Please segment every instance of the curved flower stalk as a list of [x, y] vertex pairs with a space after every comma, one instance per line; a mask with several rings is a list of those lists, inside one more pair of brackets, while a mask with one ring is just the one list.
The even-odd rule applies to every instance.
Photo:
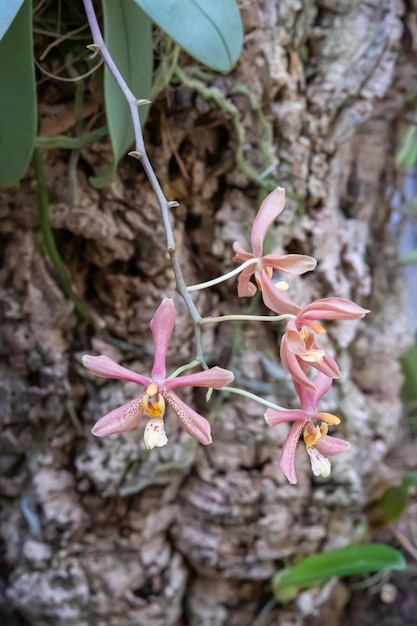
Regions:
[[145, 388], [137, 397], [107, 414], [98, 421], [92, 430], [93, 434], [99, 437], [128, 431], [136, 427], [144, 414], [150, 418], [145, 429], [144, 438], [146, 449], [164, 446], [167, 442], [163, 421], [166, 402], [172, 407], [185, 431], [205, 446], [212, 442], [209, 422], [185, 403], [172, 391], [174, 388], [187, 386], [220, 389], [231, 382], [234, 377], [231, 371], [218, 367], [187, 375], [166, 378], [166, 353], [176, 320], [176, 311], [172, 299], [165, 299], [157, 309], [150, 323], [151, 330], [154, 338], [155, 354], [151, 377], [144, 376], [119, 365], [107, 356], [98, 356], [84, 355], [82, 359], [84, 365], [98, 376], [135, 382]]
[[309, 365], [332, 379], [340, 378], [340, 372], [337, 364], [333, 357], [321, 347], [314, 336], [327, 332], [317, 320], [348, 320], [359, 319], [365, 316], [369, 311], [349, 300], [341, 298], [331, 297], [314, 301], [300, 310], [298, 314], [287, 322], [286, 330], [282, 338], [280, 353], [282, 364], [290, 374], [294, 383], [314, 390], [316, 383], [310, 380], [305, 373]]
[[284, 208], [285, 200], [285, 189], [278, 187], [264, 199], [254, 221], [251, 233], [252, 252], [246, 252], [238, 242], [234, 242], [233, 249], [236, 254], [232, 260], [241, 261], [257, 260], [258, 262], [245, 268], [238, 277], [238, 297], [252, 296], [257, 292], [257, 286], [249, 280], [254, 275], [257, 285], [261, 289], [264, 302], [267, 307], [280, 314], [297, 314], [302, 308], [284, 295], [280, 286], [276, 286], [271, 278], [274, 270], [295, 275], [299, 275], [312, 270], [316, 267], [317, 261], [312, 257], [304, 255], [292, 254], [285, 255], [279, 254], [273, 254], [263, 255], [263, 247], [266, 234], [269, 228]]
[[[322, 412], [317, 412], [317, 406], [320, 400], [331, 387], [332, 379], [320, 372], [314, 381], [315, 389], [308, 389], [301, 385], [294, 383], [301, 405], [302, 409], [281, 411], [269, 408], [265, 413], [265, 421], [271, 426], [294, 420], [283, 446], [280, 467], [291, 484], [297, 484], [297, 478], [295, 468], [295, 454], [299, 440], [302, 434], [310, 460], [312, 471], [315, 476], [329, 477], [331, 470], [331, 464], [328, 458], [342, 453], [349, 449], [350, 445], [347, 441], [327, 434], [329, 425], [336, 425], [340, 424], [340, 419], [334, 415]], [[315, 424], [316, 419], [321, 421], [320, 425]]]

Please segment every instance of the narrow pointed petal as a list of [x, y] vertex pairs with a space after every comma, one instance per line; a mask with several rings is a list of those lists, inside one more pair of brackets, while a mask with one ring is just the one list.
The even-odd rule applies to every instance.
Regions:
[[322, 455], [327, 456], [335, 456], [340, 454], [346, 451], [350, 448], [350, 443], [340, 438], [335, 437], [328, 435], [324, 435], [314, 446]]
[[200, 372], [168, 379], [163, 383], [163, 388], [167, 390], [179, 387], [187, 386], [212, 388], [218, 390], [232, 382], [234, 378], [234, 374], [230, 371], [217, 366]]
[[176, 310], [172, 299], [164, 299], [156, 311], [150, 323], [150, 327], [154, 338], [155, 352], [153, 368], [151, 373], [152, 379], [160, 380], [166, 377], [166, 355], [168, 346], [174, 327], [176, 319]]
[[271, 279], [267, 276], [265, 272], [256, 272], [256, 276], [260, 283], [262, 291], [262, 297], [264, 302], [267, 307], [279, 314], [289, 314], [296, 315], [301, 311], [301, 307], [291, 300], [278, 289], [275, 286]]
[[144, 386], [148, 386], [152, 380], [118, 364], [107, 356], [101, 355], [100, 356], [84, 355], [82, 358], [83, 365], [92, 371], [96, 375], [100, 377], [125, 380], [137, 383]]
[[286, 341], [286, 336], [284, 335], [281, 341], [280, 355], [283, 367], [287, 370], [293, 379], [293, 382], [310, 389], [315, 390], [315, 385], [306, 375], [297, 357], [288, 349]]
[[233, 249], [236, 254], [233, 258], [232, 260], [235, 261], [246, 261], [251, 259], [254, 258], [254, 255], [246, 251], [239, 243], [240, 242], [234, 242], [232, 246]]
[[304, 424], [305, 423], [295, 423], [291, 428], [283, 445], [280, 466], [285, 475], [291, 484], [296, 484], [297, 480], [295, 468], [295, 456], [298, 443]]
[[301, 313], [301, 317], [307, 320], [350, 320], [363, 318], [370, 311], [361, 307], [355, 303], [347, 299], [334, 297], [319, 299], [311, 303], [304, 308]]
[[254, 296], [257, 291], [257, 287], [250, 281], [251, 276], [255, 273], [255, 266], [249, 266], [242, 271], [239, 275], [238, 280], [238, 284], [237, 289], [239, 297], [250, 297]]
[[131, 430], [137, 426], [144, 412], [143, 401], [145, 394], [144, 392], [134, 399], [110, 412], [100, 419], [95, 425], [92, 430], [93, 434], [98, 437], [126, 432]]
[[313, 419], [322, 421], [323, 422], [330, 425], [339, 425], [341, 422], [340, 418], [336, 416], [333, 414], [325, 412], [318, 412], [313, 415]]
[[304, 423], [306, 420], [306, 412], [302, 410], [283, 410], [267, 409], [264, 415], [265, 420], [268, 425], [273, 426], [283, 423], [291, 421], [297, 421], [302, 420]]
[[340, 378], [340, 371], [338, 366], [334, 358], [330, 354], [326, 352], [321, 362], [312, 363], [311, 365], [316, 369], [328, 377], [333, 378], [331, 379], [336, 379]]
[[312, 257], [306, 255], [296, 254], [281, 255], [277, 254], [270, 254], [262, 257], [262, 265], [271, 267], [277, 270], [295, 275], [300, 275], [306, 272], [314, 270], [318, 262]]
[[254, 220], [251, 235], [251, 241], [253, 252], [256, 257], [261, 257], [263, 252], [263, 245], [266, 234], [271, 225], [282, 211], [285, 204], [285, 189], [278, 187], [266, 197], [262, 203]]
[[326, 375], [321, 372], [312, 381], [316, 389], [307, 388], [304, 386], [297, 383], [294, 384], [297, 394], [300, 400], [301, 405], [305, 411], [315, 412], [320, 399], [328, 392], [333, 382], [333, 378]]
[[163, 393], [166, 400], [170, 405], [179, 419], [184, 430], [203, 445], [207, 445], [212, 442], [210, 424], [205, 418], [197, 413], [181, 400], [177, 395], [170, 391]]

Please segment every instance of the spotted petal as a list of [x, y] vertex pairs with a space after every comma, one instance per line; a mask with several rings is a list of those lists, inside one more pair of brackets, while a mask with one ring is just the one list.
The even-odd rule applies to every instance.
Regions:
[[197, 413], [181, 400], [177, 395], [170, 391], [163, 393], [163, 396], [173, 409], [181, 423], [184, 430], [203, 445], [207, 445], [212, 442], [210, 424], [205, 418]]
[[283, 445], [280, 466], [285, 475], [291, 484], [296, 484], [297, 480], [295, 468], [295, 456], [298, 443], [304, 424], [305, 423], [295, 423], [291, 428]]
[[129, 431], [136, 427], [141, 419], [144, 412], [143, 400], [146, 392], [144, 392], [127, 403], [113, 410], [104, 416], [97, 422], [92, 430], [93, 434], [98, 437], [102, 437], [108, 435], [121, 433]]

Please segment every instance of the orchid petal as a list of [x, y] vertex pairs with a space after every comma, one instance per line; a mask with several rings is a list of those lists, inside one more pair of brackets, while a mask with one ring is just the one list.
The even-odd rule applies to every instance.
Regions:
[[163, 389], [167, 390], [179, 387], [187, 386], [212, 388], [218, 390], [232, 382], [234, 378], [234, 374], [230, 371], [217, 366], [215, 367], [195, 373], [168, 379], [163, 384]]
[[131, 370], [120, 365], [108, 357], [103, 355], [97, 356], [87, 355], [83, 355], [82, 360], [83, 365], [92, 371], [96, 375], [100, 377], [118, 379], [134, 382], [143, 386], [147, 386], [151, 383], [151, 379], [136, 373]]
[[285, 335], [286, 343], [288, 350], [294, 354], [300, 356], [304, 355], [306, 351], [306, 345], [305, 341], [299, 332], [287, 328]]
[[232, 260], [235, 261], [246, 261], [254, 258], [254, 255], [244, 250], [244, 249], [239, 242], [234, 242], [232, 246], [233, 249], [236, 254], [233, 258]]
[[255, 273], [255, 266], [249, 266], [242, 271], [239, 275], [238, 280], [238, 285], [237, 289], [239, 297], [250, 297], [254, 296], [257, 291], [257, 287], [250, 281], [251, 276]]
[[212, 442], [210, 425], [207, 420], [192, 409], [180, 399], [177, 395], [170, 391], [163, 393], [164, 397], [176, 414], [184, 430], [202, 444], [207, 445]]
[[302, 420], [304, 423], [306, 420], [306, 412], [302, 410], [285, 410], [267, 409], [264, 416], [266, 423], [270, 426], [274, 426], [283, 423], [291, 421], [297, 421]]
[[296, 315], [301, 311], [301, 307], [287, 297], [278, 289], [275, 286], [271, 279], [267, 276], [265, 272], [256, 272], [256, 276], [260, 283], [262, 291], [262, 297], [265, 304], [268, 308], [280, 314], [291, 314]]
[[285, 189], [278, 187], [266, 197], [262, 203], [254, 220], [251, 233], [251, 242], [254, 255], [260, 258], [263, 252], [263, 245], [266, 234], [271, 225], [284, 208], [285, 200]]
[[315, 269], [317, 262], [314, 258], [306, 255], [296, 254], [289, 254], [285, 255], [275, 254], [270, 254], [262, 257], [262, 265], [265, 266], [271, 267], [277, 270], [295, 275], [299, 275]]
[[144, 412], [143, 400], [145, 395], [145, 391], [138, 396], [127, 403], [113, 410], [98, 420], [92, 430], [93, 434], [98, 437], [126, 432], [131, 430], [137, 426]]
[[151, 375], [153, 379], [160, 380], [166, 377], [166, 355], [168, 346], [174, 327], [176, 319], [176, 310], [172, 299], [164, 299], [156, 311], [150, 323], [150, 327], [154, 338], [155, 351], [154, 362]]
[[320, 439], [314, 446], [320, 453], [326, 456], [335, 456], [340, 454], [346, 451], [350, 448], [350, 443], [340, 438], [335, 437], [327, 435], [323, 435]]
[[158, 418], [156, 419], [150, 419], [147, 424], [145, 428], [144, 434], [144, 438], [145, 448], [149, 450], [153, 449], [155, 447], [161, 447], [165, 446], [168, 442], [165, 431], [164, 427], [164, 423], [163, 419]]
[[361, 307], [355, 303], [347, 299], [334, 297], [330, 297], [316, 300], [304, 307], [300, 315], [301, 319], [314, 320], [318, 319], [323, 320], [351, 320], [363, 318], [370, 311]]
[[331, 470], [331, 464], [328, 458], [327, 458], [320, 453], [315, 446], [311, 446], [306, 448], [308, 454], [310, 458], [311, 464], [311, 468], [314, 476], [320, 476], [326, 478], [330, 476]]
[[316, 369], [321, 372], [328, 377], [333, 378], [331, 379], [336, 379], [340, 378], [340, 371], [338, 366], [334, 358], [330, 354], [326, 352], [322, 360], [322, 361], [310, 364]]
[[297, 480], [295, 468], [295, 456], [298, 443], [304, 424], [305, 423], [295, 423], [290, 429], [283, 446], [282, 451], [280, 466], [285, 475], [291, 484], [296, 484]]
[[319, 401], [329, 390], [333, 382], [333, 378], [326, 375], [321, 372], [312, 381], [316, 389], [306, 388], [305, 386], [295, 382], [294, 385], [302, 407], [306, 411], [315, 412]]
[[296, 382], [305, 387], [315, 390], [315, 385], [306, 375], [296, 355], [295, 355], [288, 349], [285, 334], [282, 338], [280, 352], [281, 361], [283, 366], [289, 373], [293, 379], [294, 384]]

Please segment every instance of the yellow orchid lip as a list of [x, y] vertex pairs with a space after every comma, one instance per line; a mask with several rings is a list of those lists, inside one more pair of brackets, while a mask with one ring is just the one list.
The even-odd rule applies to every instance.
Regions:
[[158, 392], [158, 387], [155, 383], [151, 383], [146, 390], [144, 398], [144, 410], [147, 415], [153, 418], [162, 419], [164, 415], [165, 411], [165, 401], [162, 395]]
[[303, 432], [303, 436], [306, 447], [310, 447], [316, 444], [322, 436], [322, 432], [319, 426], [313, 426], [312, 424], [308, 424], [305, 428]]

